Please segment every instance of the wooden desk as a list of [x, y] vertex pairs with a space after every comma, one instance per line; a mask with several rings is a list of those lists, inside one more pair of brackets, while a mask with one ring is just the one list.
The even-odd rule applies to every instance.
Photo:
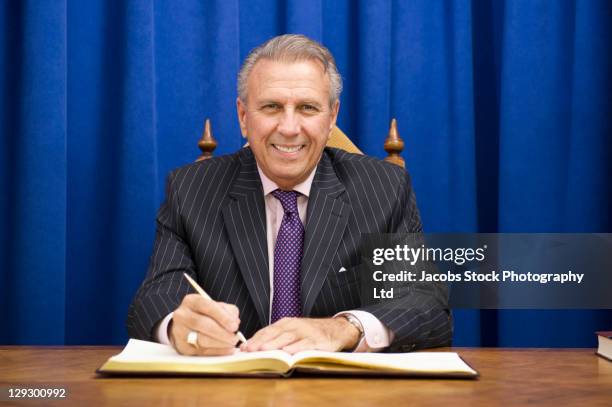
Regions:
[[612, 406], [612, 363], [596, 356], [592, 349], [539, 349], [519, 350], [486, 348], [480, 349], [454, 348], [466, 361], [481, 373], [480, 380], [449, 380], [297, 377], [286, 379], [157, 378], [99, 378], [94, 372], [107, 358], [121, 350], [117, 347], [5, 347], [0, 347], [0, 386], [14, 385], [29, 386], [44, 385], [68, 388], [68, 399], [60, 400], [16, 401], [12, 405], [54, 405], [63, 406], [118, 405], [137, 406], [141, 405], [194, 406], [222, 405], [227, 406], [291, 406], [298, 405], [319, 407], [330, 406], [340, 407], [346, 405], [396, 407], [403, 405], [467, 406], [480, 405], [522, 405], [533, 403], [540, 405]]

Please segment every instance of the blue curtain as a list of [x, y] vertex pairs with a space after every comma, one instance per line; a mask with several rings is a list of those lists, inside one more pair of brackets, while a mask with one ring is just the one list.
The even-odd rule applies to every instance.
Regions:
[[[215, 154], [234, 152], [242, 143], [235, 112], [235, 79], [240, 63], [250, 49], [278, 33], [303, 33], [326, 44], [334, 53], [346, 85], [341, 101], [340, 127], [369, 154], [383, 157], [382, 141], [394, 116], [406, 143], [405, 158], [413, 179], [426, 231], [462, 232], [612, 232], [612, 56], [608, 38], [612, 38], [612, 3], [606, 0], [354, 1], [235, 0], [203, 1], [23, 1], [0, 2], [0, 308], [0, 344], [122, 344], [127, 340], [124, 324], [127, 307], [146, 270], [154, 235], [154, 219], [163, 195], [164, 178], [171, 169], [193, 161], [198, 153], [196, 146], [205, 118], [210, 117], [219, 146]], [[612, 311], [460, 311], [456, 312], [455, 345], [594, 346], [594, 330], [612, 328]]]

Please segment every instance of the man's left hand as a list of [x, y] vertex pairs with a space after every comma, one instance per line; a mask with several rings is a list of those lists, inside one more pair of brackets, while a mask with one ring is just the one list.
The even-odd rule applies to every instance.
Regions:
[[242, 345], [240, 350], [249, 352], [281, 349], [292, 354], [305, 350], [340, 351], [354, 348], [360, 339], [360, 331], [343, 317], [337, 318], [324, 318], [320, 319], [304, 318], [284, 318], [260, 330], [249, 340], [247, 345]]

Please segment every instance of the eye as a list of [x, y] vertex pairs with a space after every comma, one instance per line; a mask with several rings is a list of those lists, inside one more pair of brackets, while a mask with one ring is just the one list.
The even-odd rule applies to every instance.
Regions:
[[268, 103], [261, 106], [262, 110], [269, 112], [274, 112], [280, 110], [281, 108], [280, 104], [276, 103]]
[[305, 104], [300, 106], [300, 110], [301, 110], [308, 113], [315, 113], [319, 111], [318, 107], [314, 105], [310, 104]]

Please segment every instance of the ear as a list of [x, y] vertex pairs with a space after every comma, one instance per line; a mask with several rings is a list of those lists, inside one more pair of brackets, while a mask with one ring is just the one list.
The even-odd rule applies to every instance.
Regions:
[[246, 106], [239, 97], [236, 99], [237, 113], [239, 122], [242, 135], [245, 139], [247, 137], [246, 124]]
[[333, 128], [336, 124], [339, 111], [340, 101], [336, 100], [333, 105], [330, 113], [332, 116], [329, 129], [331, 136], [331, 132]]

